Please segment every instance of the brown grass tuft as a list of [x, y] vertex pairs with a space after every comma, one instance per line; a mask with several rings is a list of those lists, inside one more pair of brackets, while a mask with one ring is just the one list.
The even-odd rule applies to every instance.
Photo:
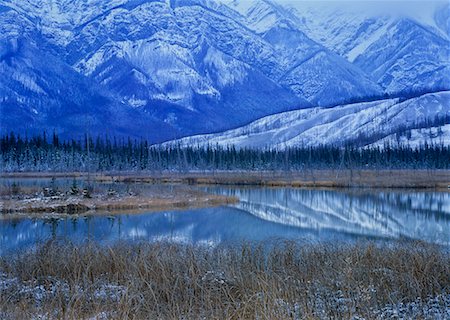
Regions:
[[259, 245], [243, 244], [239, 246], [209, 248], [184, 245], [156, 243], [127, 244], [123, 243], [108, 247], [90, 244], [80, 246], [50, 242], [32, 251], [0, 258], [0, 318], [27, 318], [37, 314], [60, 319], [85, 319], [96, 316], [111, 319], [308, 319], [326, 318], [346, 319], [358, 316], [370, 319], [388, 316], [390, 308], [403, 304], [426, 304], [410, 317], [427, 317], [427, 299], [435, 299], [434, 311], [445, 316], [449, 301], [450, 255], [441, 248], [423, 243], [407, 243], [385, 246], [370, 243], [353, 245], [302, 245], [290, 242]]

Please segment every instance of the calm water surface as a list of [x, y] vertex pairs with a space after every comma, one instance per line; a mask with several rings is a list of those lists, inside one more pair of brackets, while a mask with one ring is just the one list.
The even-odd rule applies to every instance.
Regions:
[[313, 190], [282, 188], [247, 188], [215, 187], [202, 189], [209, 192], [239, 197], [241, 202], [233, 206], [177, 211], [167, 211], [152, 213], [56, 219], [24, 219], [0, 220], [0, 254], [26, 248], [53, 238], [64, 238], [76, 242], [81, 242], [87, 239], [105, 243], [112, 243], [117, 240], [138, 240], [153, 241], [166, 240], [175, 242], [214, 245], [225, 243], [277, 239], [288, 239], [311, 242], [320, 241], [346, 241], [351, 242], [363, 239], [386, 240], [405, 238], [410, 239], [419, 239], [440, 244], [446, 246], [450, 246], [450, 193], [440, 192], [353, 190]]

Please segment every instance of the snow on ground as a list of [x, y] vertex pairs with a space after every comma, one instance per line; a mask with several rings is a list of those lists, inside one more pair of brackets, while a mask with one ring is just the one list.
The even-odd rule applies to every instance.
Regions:
[[[450, 315], [450, 294], [443, 294], [435, 297], [429, 297], [425, 299], [418, 298], [414, 301], [405, 303], [399, 302], [387, 305], [380, 306], [376, 309], [370, 309], [374, 319], [433, 319], [437, 320], [449, 319]], [[45, 286], [31, 283], [22, 283], [16, 278], [9, 278], [6, 274], [0, 273], [0, 290], [11, 292], [14, 298], [22, 298], [26, 297], [35, 301], [37, 306], [41, 305], [45, 299], [50, 299], [56, 294], [64, 293], [64, 299], [70, 299], [69, 293], [72, 292], [67, 284], [54, 279], [47, 279], [53, 283], [49, 286]], [[352, 299], [349, 299], [341, 290], [333, 291], [323, 287], [317, 287], [314, 291], [314, 299], [316, 307], [329, 303], [333, 303], [342, 313], [347, 312], [354, 315], [352, 319], [360, 319], [357, 314], [358, 312], [352, 306]], [[122, 286], [105, 284], [100, 286], [91, 293], [84, 292], [80, 287], [75, 289], [78, 295], [87, 294], [91, 295], [91, 299], [99, 301], [118, 301], [122, 296], [126, 295], [126, 288]], [[277, 298], [277, 303], [280, 309], [287, 309], [296, 318], [300, 318], [303, 310], [297, 302], [291, 303]], [[89, 319], [95, 320], [114, 318], [116, 310], [109, 310], [100, 312]], [[206, 274], [204, 278], [211, 278], [220, 283], [224, 281], [221, 272], [212, 272]], [[43, 313], [37, 314], [32, 319], [53, 319], [52, 314]], [[0, 310], [0, 318], [5, 319], [12, 319], [14, 316]], [[368, 294], [376, 294], [375, 288], [368, 288]], [[320, 318], [325, 318], [327, 314], [315, 314]], [[357, 299], [363, 299], [366, 297], [354, 297]]]
[[426, 144], [429, 146], [435, 145], [439, 145], [450, 146], [450, 124], [448, 124], [440, 127], [435, 127], [419, 129], [413, 129], [406, 133], [400, 134], [392, 134], [380, 140], [375, 143], [369, 145], [369, 147], [382, 147], [388, 144], [393, 147], [400, 146], [408, 146], [412, 148], [417, 148], [425, 145]]
[[17, 278], [13, 278], [5, 274], [0, 272], [0, 291], [10, 293], [12, 299], [26, 298], [35, 301], [37, 306], [41, 304], [46, 300], [60, 295], [68, 300], [75, 292], [79, 295], [87, 295], [98, 301], [119, 301], [122, 296], [126, 295], [127, 291], [126, 287], [103, 282], [99, 280], [95, 288], [85, 289], [78, 287], [72, 288], [64, 281], [51, 277], [43, 278], [33, 281], [28, 281], [24, 282]]

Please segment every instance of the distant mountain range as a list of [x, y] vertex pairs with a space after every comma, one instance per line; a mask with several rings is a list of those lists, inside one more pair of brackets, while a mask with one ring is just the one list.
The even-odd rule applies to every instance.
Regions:
[[[363, 12], [357, 15], [341, 10], [304, 10], [274, 1], [200, 0], [1, 0], [0, 8], [0, 129], [3, 133], [13, 130], [28, 134], [55, 130], [65, 137], [78, 137], [87, 133], [141, 137], [157, 142], [199, 134], [215, 133], [243, 126], [262, 117], [298, 109], [293, 114], [313, 116], [318, 107], [324, 107], [412, 90], [437, 91], [450, 88], [450, 22], [448, 10], [437, 10], [431, 20], [422, 21], [410, 18]], [[441, 102], [440, 112], [432, 105], [423, 105], [426, 115], [433, 119], [449, 112], [448, 96], [443, 93], [419, 98]], [[393, 100], [387, 100], [379, 105], [394, 104]], [[380, 132], [387, 135], [393, 133], [392, 129]], [[280, 140], [274, 139], [273, 144], [286, 143]], [[374, 106], [374, 114], [383, 110]]]

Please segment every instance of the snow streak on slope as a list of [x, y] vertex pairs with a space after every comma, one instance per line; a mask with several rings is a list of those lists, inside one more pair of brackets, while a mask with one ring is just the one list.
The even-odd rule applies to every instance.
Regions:
[[347, 53], [346, 55], [349, 61], [352, 62], [359, 56], [365, 53], [371, 45], [381, 38], [387, 31], [388, 27], [388, 25], [382, 25], [367, 37], [367, 38], [360, 42]]
[[[242, 148], [280, 148], [300, 146], [339, 145], [348, 142], [352, 142], [362, 145], [370, 144], [396, 133], [405, 133], [409, 129], [432, 122], [436, 119], [450, 116], [450, 92], [440, 92], [427, 94], [404, 101], [393, 99], [345, 105], [332, 108], [316, 108], [287, 112], [265, 117], [243, 127], [217, 134], [189, 137], [170, 143], [179, 143], [183, 145], [199, 146], [216, 145], [224, 146], [233, 145]], [[426, 139], [430, 142], [449, 141], [444, 137], [446, 130], [440, 130], [432, 140]]]

